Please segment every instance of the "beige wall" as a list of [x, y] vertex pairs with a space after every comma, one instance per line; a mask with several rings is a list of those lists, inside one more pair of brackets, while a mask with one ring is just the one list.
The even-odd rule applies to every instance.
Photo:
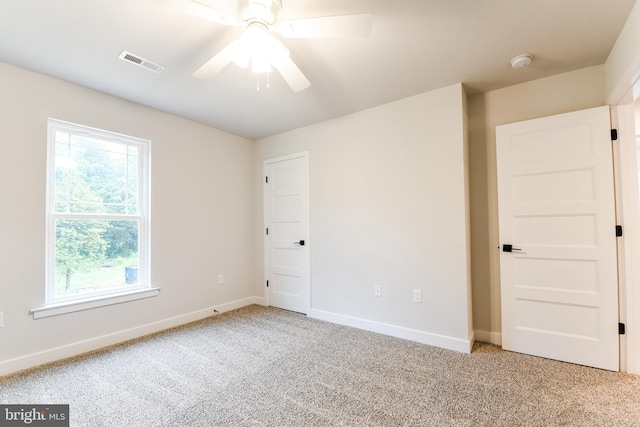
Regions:
[[[310, 230], [312, 315], [396, 335], [410, 334], [412, 339], [461, 350], [469, 350], [470, 316], [467, 244], [468, 239], [465, 161], [465, 92], [460, 84], [430, 92], [258, 141], [256, 156], [256, 174], [262, 173], [262, 160], [307, 150], [310, 158]], [[264, 226], [259, 221], [256, 225], [256, 248], [262, 248]], [[260, 249], [256, 256], [258, 281], [262, 282], [263, 254]], [[423, 304], [412, 303], [412, 289], [422, 289]], [[382, 286], [382, 297], [374, 298], [373, 285]], [[258, 187], [256, 204], [261, 204], [262, 188]]]
[[476, 339], [500, 343], [501, 321], [499, 265], [496, 168], [495, 157], [495, 126], [604, 105], [605, 96], [604, 85], [604, 66], [596, 66], [469, 97], [469, 110], [471, 221], [471, 250], [473, 289], [473, 319]]
[[[0, 310], [4, 315], [4, 327], [0, 328], [0, 375], [9, 371], [102, 346], [214, 313], [210, 307], [245, 301], [255, 295], [253, 283], [255, 265], [252, 252], [254, 208], [253, 197], [253, 145], [251, 141], [113, 97], [38, 74], [0, 63]], [[151, 184], [151, 284], [161, 288], [160, 295], [152, 298], [36, 320], [28, 313], [31, 309], [43, 306], [45, 286], [45, 201], [47, 127], [47, 117], [68, 121], [151, 140], [152, 173]], [[217, 285], [217, 274], [225, 274], [225, 285]]]

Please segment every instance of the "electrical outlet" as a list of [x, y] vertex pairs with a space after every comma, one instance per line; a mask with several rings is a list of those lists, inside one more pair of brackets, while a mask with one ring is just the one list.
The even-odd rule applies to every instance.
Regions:
[[374, 296], [379, 297], [381, 297], [381, 287], [380, 285], [376, 285], [375, 287], [374, 285]]
[[421, 303], [422, 301], [422, 291], [420, 290], [413, 290], [413, 302], [417, 303]]
[[218, 277], [218, 285], [220, 285], [224, 284], [224, 276], [223, 274], [219, 274]]

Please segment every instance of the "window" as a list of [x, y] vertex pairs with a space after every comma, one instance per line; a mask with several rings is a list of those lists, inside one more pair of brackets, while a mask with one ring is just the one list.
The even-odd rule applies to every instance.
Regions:
[[48, 126], [47, 225], [47, 274], [46, 301], [47, 305], [112, 296], [149, 288], [149, 157], [150, 141], [49, 119]]

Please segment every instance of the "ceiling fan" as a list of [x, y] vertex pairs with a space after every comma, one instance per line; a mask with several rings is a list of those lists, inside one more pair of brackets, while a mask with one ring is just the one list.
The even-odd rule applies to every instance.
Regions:
[[302, 91], [310, 86], [310, 82], [289, 56], [289, 50], [272, 34], [277, 33], [286, 38], [325, 38], [364, 37], [370, 33], [372, 24], [371, 14], [367, 13], [282, 20], [277, 19], [282, 6], [282, 0], [178, 0], [180, 8], [190, 13], [227, 26], [244, 28], [245, 32], [241, 38], [230, 43], [193, 73], [193, 76], [204, 79], [213, 77], [232, 62], [245, 68], [250, 66], [253, 73], [268, 73], [275, 67], [294, 92]]

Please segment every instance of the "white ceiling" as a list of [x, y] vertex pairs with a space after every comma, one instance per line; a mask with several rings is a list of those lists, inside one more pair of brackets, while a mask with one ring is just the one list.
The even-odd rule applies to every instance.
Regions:
[[[294, 94], [276, 71], [271, 74], [270, 88], [256, 92], [256, 74], [231, 64], [211, 80], [196, 79], [190, 74], [241, 33], [241, 29], [227, 27], [172, 9], [150, 0], [0, 0], [0, 61], [16, 65], [156, 108], [252, 139], [257, 139], [460, 82], [464, 83], [469, 93], [478, 93], [581, 68], [604, 63], [636, 0], [283, 0], [281, 19], [369, 12], [373, 15], [373, 29], [369, 37], [360, 39], [282, 39], [292, 58], [311, 82], [311, 88]], [[165, 72], [156, 74], [119, 60], [118, 56], [123, 49], [166, 66]], [[533, 53], [534, 61], [528, 68], [512, 70], [508, 60], [520, 53]]]

